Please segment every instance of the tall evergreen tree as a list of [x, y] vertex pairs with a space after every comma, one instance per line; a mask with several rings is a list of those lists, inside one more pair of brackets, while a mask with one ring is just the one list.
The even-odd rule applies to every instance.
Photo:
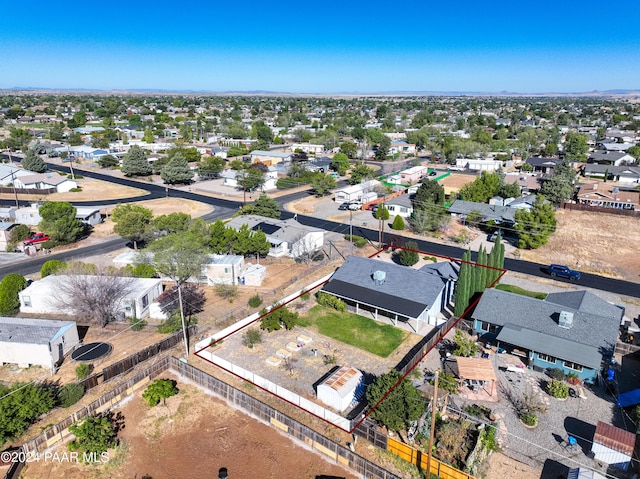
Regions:
[[26, 153], [22, 161], [22, 165], [25, 170], [31, 171], [37, 173], [44, 173], [47, 169], [46, 165], [35, 149], [31, 147]]
[[162, 169], [160, 175], [164, 182], [170, 184], [187, 184], [191, 182], [194, 174], [185, 158], [181, 153], [177, 153], [173, 157]]
[[125, 176], [142, 176], [151, 174], [152, 169], [146, 157], [145, 150], [134, 144], [124, 156], [121, 170]]
[[458, 280], [456, 284], [455, 296], [454, 315], [459, 318], [467, 308], [471, 294], [472, 275], [473, 275], [472, 265], [469, 263], [471, 256], [470, 249], [463, 254]]

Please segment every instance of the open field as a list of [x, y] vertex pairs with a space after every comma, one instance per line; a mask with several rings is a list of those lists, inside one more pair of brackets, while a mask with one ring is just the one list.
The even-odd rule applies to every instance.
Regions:
[[[78, 179], [78, 186], [82, 188], [82, 191], [76, 192], [54, 193], [50, 195], [31, 195], [20, 193], [18, 195], [18, 200], [45, 201], [95, 201], [127, 198], [147, 194], [145, 190], [118, 185], [110, 182], [91, 179]], [[0, 199], [7, 199], [12, 200], [16, 197], [11, 193], [0, 194]]]
[[[206, 394], [194, 386], [185, 383], [175, 376], [166, 375], [167, 378], [176, 379], [180, 393], [152, 409], [137, 394], [118, 409], [124, 416], [125, 426], [119, 435], [122, 445], [109, 453], [109, 461], [103, 465], [93, 466], [67, 462], [39, 462], [28, 465], [20, 476], [25, 479], [64, 477], [68, 479], [103, 478], [118, 479], [147, 478], [160, 479], [217, 477], [218, 468], [227, 467], [231, 478], [315, 478], [323, 474], [353, 479], [357, 476], [298, 442], [293, 441], [275, 429], [229, 407], [223, 402]], [[55, 449], [60, 453], [66, 451], [66, 445], [60, 445]]]
[[640, 244], [640, 219], [630, 217], [580, 211], [560, 210], [556, 210], [557, 231], [552, 235], [547, 244], [536, 250], [520, 250], [520, 255], [523, 259], [544, 264], [559, 263], [586, 272], [624, 279], [636, 282], [640, 279], [638, 275], [640, 270], [640, 257], [637, 253], [638, 244]]

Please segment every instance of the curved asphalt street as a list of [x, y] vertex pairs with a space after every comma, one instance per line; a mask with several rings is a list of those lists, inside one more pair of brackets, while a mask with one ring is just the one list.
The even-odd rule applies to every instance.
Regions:
[[[74, 206], [102, 206], [119, 203], [162, 198], [167, 197], [166, 187], [155, 184], [103, 174], [94, 171], [77, 169], [73, 170], [86, 177], [101, 180], [148, 191], [148, 194], [127, 199], [73, 202]], [[215, 207], [214, 213], [204, 216], [208, 221], [231, 216], [242, 203], [208, 196], [192, 192], [169, 188], [168, 196], [201, 202]], [[581, 272], [581, 278], [577, 283], [584, 286], [633, 297], [640, 297], [640, 284]], [[465, 249], [424, 240], [409, 238], [418, 244], [419, 250], [440, 256], [457, 259], [461, 258]], [[298, 214], [297, 219], [302, 225], [342, 234], [349, 234], [349, 225], [315, 217]], [[542, 277], [548, 277], [543, 265], [526, 261], [505, 258], [505, 269], [512, 271]], [[354, 234], [365, 237], [375, 244], [378, 240], [378, 230], [353, 226]], [[280, 197], [277, 201], [280, 205], [307, 196], [308, 192], [303, 191]], [[385, 238], [388, 243], [402, 245], [407, 238], [394, 232], [393, 234], [385, 234]], [[70, 257], [90, 256], [96, 254], [95, 250], [89, 251], [93, 246], [68, 252], [76, 254]], [[37, 271], [39, 267], [33, 270], [24, 261], [14, 265], [22, 275]], [[9, 274], [8, 268], [13, 269], [13, 265], [0, 267], [0, 277]], [[70, 172], [69, 168], [55, 164], [47, 164], [53, 169]], [[58, 253], [44, 257], [43, 262], [49, 259], [62, 259]], [[283, 209], [282, 219], [292, 218], [293, 214]], [[114, 239], [107, 242], [112, 251], [116, 249]], [[27, 263], [35, 267], [37, 262]], [[126, 242], [122, 239], [119, 248]]]

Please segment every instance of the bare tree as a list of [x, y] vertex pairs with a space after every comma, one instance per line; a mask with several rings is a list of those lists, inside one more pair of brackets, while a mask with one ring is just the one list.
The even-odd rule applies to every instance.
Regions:
[[117, 276], [113, 270], [96, 270], [94, 274], [89, 274], [87, 270], [82, 268], [66, 268], [61, 275], [57, 275], [57, 287], [51, 300], [55, 306], [72, 314], [77, 317], [84, 318], [102, 327], [117, 318], [118, 314], [125, 308], [126, 297], [133, 291], [133, 285], [135, 278]]
[[302, 262], [307, 265], [311, 263], [313, 259], [319, 257], [321, 251], [311, 234], [302, 233], [296, 237], [292, 243], [292, 251], [297, 261]]

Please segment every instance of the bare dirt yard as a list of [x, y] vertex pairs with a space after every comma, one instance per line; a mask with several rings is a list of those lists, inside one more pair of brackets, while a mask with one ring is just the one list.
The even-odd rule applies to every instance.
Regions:
[[520, 254], [523, 259], [544, 264], [559, 263], [587, 272], [639, 282], [640, 257], [637, 253], [638, 244], [640, 244], [640, 219], [626, 216], [560, 209], [556, 211], [557, 229], [546, 245], [536, 250], [520, 250]]
[[[21, 193], [18, 194], [18, 199], [22, 200], [41, 201], [94, 201], [116, 199], [134, 197], [148, 193], [142, 189], [133, 188], [119, 185], [109, 182], [91, 179], [78, 179], [78, 186], [82, 188], [82, 191], [75, 192], [55, 193], [48, 195], [29, 195]], [[0, 194], [0, 198], [5, 199], [14, 199], [14, 195], [9, 193]]]
[[[126, 479], [137, 478], [160, 479], [217, 477], [218, 469], [226, 467], [231, 478], [314, 478], [323, 475], [354, 479], [358, 476], [299, 442], [294, 442], [290, 437], [263, 423], [228, 406], [223, 402], [169, 374], [165, 377], [177, 380], [180, 394], [151, 409], [137, 393], [117, 410], [124, 415], [125, 427], [119, 434], [121, 445], [109, 452], [109, 462], [95, 466], [66, 462], [38, 462], [29, 464], [23, 471], [21, 478], [57, 478], [76, 479], [95, 478]], [[60, 453], [66, 451], [66, 444], [62, 444], [55, 449]]]

